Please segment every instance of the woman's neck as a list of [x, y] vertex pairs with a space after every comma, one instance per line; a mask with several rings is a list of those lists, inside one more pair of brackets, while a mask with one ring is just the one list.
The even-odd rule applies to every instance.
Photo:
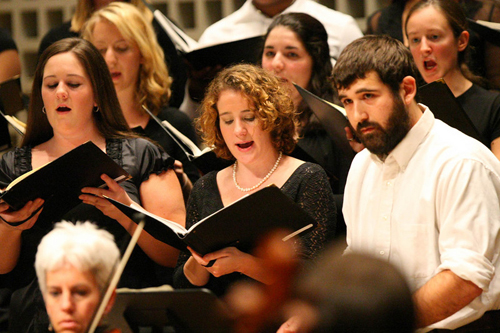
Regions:
[[465, 77], [461, 72], [459, 69], [456, 70], [447, 74], [444, 79], [446, 83], [452, 92], [455, 97], [457, 97], [461, 95], [465, 92], [472, 86], [472, 82]]
[[149, 115], [143, 111], [141, 105], [137, 101], [134, 93], [124, 92], [118, 93], [118, 97], [121, 108], [126, 121], [130, 128], [140, 127], [145, 128], [149, 121]]
[[46, 142], [36, 147], [41, 150], [45, 150], [49, 156], [53, 157], [54, 159], [59, 157], [82, 144], [88, 141], [92, 141], [93, 143], [104, 151], [106, 147], [106, 140], [100, 133], [92, 131], [94, 132], [81, 133], [80, 135], [71, 136], [71, 137], [59, 135], [56, 132], [53, 137]]

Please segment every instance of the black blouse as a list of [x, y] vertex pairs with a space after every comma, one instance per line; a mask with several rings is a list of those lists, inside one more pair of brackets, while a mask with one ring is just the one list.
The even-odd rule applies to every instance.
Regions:
[[[280, 189], [317, 221], [317, 227], [300, 238], [300, 242], [296, 240], [294, 244], [301, 258], [310, 260], [315, 258], [326, 242], [333, 239], [335, 229], [336, 213], [336, 207], [333, 200], [333, 194], [326, 173], [319, 165], [311, 163], [304, 163], [298, 167]], [[186, 230], [198, 221], [224, 207], [216, 180], [217, 172], [213, 171], [204, 176], [195, 184], [188, 202], [187, 213]], [[233, 273], [217, 278], [211, 275], [208, 284], [204, 286], [218, 295], [224, 294], [228, 286], [234, 282], [247, 277], [238, 273]], [[197, 288], [188, 281], [183, 272], [184, 265], [190, 256], [190, 252], [181, 252], [174, 275], [174, 288]]]

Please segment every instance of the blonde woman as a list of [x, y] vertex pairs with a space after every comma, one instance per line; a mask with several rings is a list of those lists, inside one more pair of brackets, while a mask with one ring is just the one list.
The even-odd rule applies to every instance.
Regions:
[[[122, 2], [129, 3], [137, 8], [146, 18], [147, 22], [152, 22], [153, 18], [151, 11], [147, 8], [142, 0], [126, 0], [122, 1], [104, 0], [78, 0], [74, 14], [71, 20], [63, 23], [63, 24], [52, 29], [43, 37], [39, 47], [38, 56], [40, 56], [45, 49], [53, 43], [61, 39], [71, 37], [79, 37], [85, 23], [92, 15], [96, 11], [104, 7], [113, 2]], [[170, 100], [170, 104], [178, 107], [183, 100], [184, 90], [186, 79], [185, 67], [182, 59], [178, 56], [174, 45], [166, 35], [158, 32], [157, 38], [159, 43], [163, 49], [166, 56], [166, 61], [168, 66], [175, 81], [173, 89], [175, 92], [172, 99]], [[160, 32], [160, 29], [155, 30]]]
[[199, 177], [198, 169], [190, 162], [182, 150], [145, 110], [149, 110], [162, 120], [166, 120], [194, 141], [196, 141], [195, 133], [190, 120], [185, 114], [167, 104], [170, 96], [171, 79], [164, 61], [163, 52], [158, 44], [151, 25], [136, 7], [122, 2], [115, 2], [95, 12], [84, 26], [82, 32], [82, 36], [94, 44], [103, 56], [109, 68], [122, 110], [129, 126], [136, 131], [158, 142], [170, 156], [181, 162], [185, 173], [179, 171], [181, 183], [189, 188]]

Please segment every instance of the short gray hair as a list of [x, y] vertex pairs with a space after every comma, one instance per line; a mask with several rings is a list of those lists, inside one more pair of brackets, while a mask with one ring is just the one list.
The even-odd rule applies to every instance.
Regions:
[[62, 221], [54, 225], [54, 229], [44, 236], [38, 247], [35, 263], [35, 267], [42, 295], [46, 293], [46, 274], [51, 271], [59, 269], [68, 264], [83, 272], [84, 271], [90, 272], [95, 278], [102, 294], [120, 259], [120, 252], [115, 242], [112, 234], [105, 230], [99, 228], [94, 224], [90, 222], [78, 222], [75, 224], [66, 221]]

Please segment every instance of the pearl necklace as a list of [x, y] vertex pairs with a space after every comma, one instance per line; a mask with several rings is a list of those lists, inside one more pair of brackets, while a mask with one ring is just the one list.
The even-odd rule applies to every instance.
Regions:
[[272, 169], [269, 172], [260, 182], [253, 186], [249, 188], [243, 188], [239, 186], [236, 179], [237, 161], [233, 164], [233, 175], [232, 173], [234, 183], [237, 189], [238, 189], [243, 192], [248, 192], [253, 190], [257, 188], [263, 184], [274, 172], [277, 168], [280, 161], [282, 157], [282, 152], [280, 151], [278, 158]]

